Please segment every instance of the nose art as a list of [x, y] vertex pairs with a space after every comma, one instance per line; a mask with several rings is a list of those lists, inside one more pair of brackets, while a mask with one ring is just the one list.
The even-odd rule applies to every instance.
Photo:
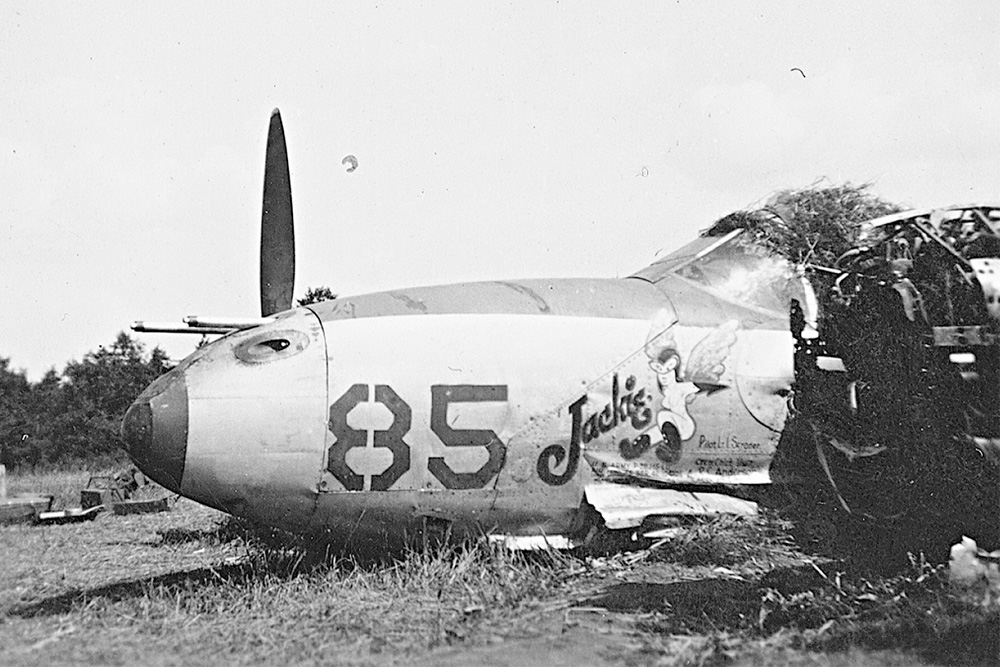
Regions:
[[127, 411], [122, 424], [122, 434], [129, 456], [146, 475], [171, 491], [180, 492], [186, 457], [188, 428], [188, 401], [187, 388], [183, 372], [175, 370], [165, 374], [152, 383], [136, 400]]

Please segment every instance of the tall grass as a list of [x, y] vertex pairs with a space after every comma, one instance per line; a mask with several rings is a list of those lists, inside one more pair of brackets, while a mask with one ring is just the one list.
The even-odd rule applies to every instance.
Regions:
[[[406, 551], [391, 558], [362, 560], [333, 554], [318, 556], [299, 546], [278, 548], [231, 524], [220, 529], [227, 538], [240, 542], [245, 554], [238, 562], [185, 576], [147, 580], [118, 595], [83, 596], [73, 602], [74, 615], [89, 628], [103, 628], [107, 633], [154, 632], [157, 640], [201, 646], [208, 655], [238, 652], [253, 663], [279, 651], [293, 662], [320, 660], [325, 650], [343, 652], [345, 645], [358, 655], [411, 653], [466, 640], [486, 628], [524, 625], [550, 601], [564, 591], [569, 579], [559, 554], [521, 554], [479, 542]], [[203, 534], [192, 538], [209, 544], [219, 536]]]

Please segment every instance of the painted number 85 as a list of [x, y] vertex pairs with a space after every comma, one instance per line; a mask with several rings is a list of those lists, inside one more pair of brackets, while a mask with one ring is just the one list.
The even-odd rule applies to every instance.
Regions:
[[[494, 431], [487, 429], [455, 429], [447, 424], [447, 407], [454, 403], [485, 402], [507, 402], [507, 385], [432, 385], [431, 390], [431, 429], [446, 447], [485, 447], [489, 458], [478, 471], [463, 473], [454, 471], [441, 456], [428, 458], [427, 469], [445, 488], [458, 490], [482, 488], [497, 475], [503, 464], [507, 448]], [[330, 406], [328, 428], [337, 440], [329, 449], [327, 469], [347, 490], [360, 491], [364, 489], [364, 477], [354, 472], [346, 462], [347, 451], [356, 447], [365, 447], [367, 443], [367, 429], [356, 429], [347, 424], [347, 415], [360, 403], [370, 401], [369, 387], [365, 384], [355, 384]], [[410, 406], [388, 385], [375, 385], [374, 402], [384, 404], [394, 419], [388, 429], [373, 431], [373, 447], [389, 449], [394, 461], [385, 471], [371, 478], [371, 491], [389, 490], [410, 467], [410, 446], [404, 439], [410, 429], [412, 414]]]

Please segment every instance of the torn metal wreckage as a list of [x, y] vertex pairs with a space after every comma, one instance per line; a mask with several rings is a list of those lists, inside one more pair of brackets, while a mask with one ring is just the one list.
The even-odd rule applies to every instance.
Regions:
[[[816, 459], [841, 508], [860, 517], [882, 521], [907, 519], [955, 533], [964, 525], [995, 547], [1000, 537], [1000, 475], [1000, 275], [1000, 206], [971, 205], [932, 210], [908, 211], [870, 221], [863, 227], [859, 244], [840, 257], [834, 267], [811, 267], [810, 281], [819, 296], [818, 333], [812, 337], [797, 334], [795, 406], [803, 428], [796, 431], [801, 440], [814, 440]], [[804, 309], [794, 304], [791, 330], [803, 332]]]

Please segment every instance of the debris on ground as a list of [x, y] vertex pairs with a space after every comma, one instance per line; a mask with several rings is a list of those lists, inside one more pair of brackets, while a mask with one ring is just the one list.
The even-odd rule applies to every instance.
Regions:
[[165, 496], [156, 499], [144, 500], [140, 499], [117, 502], [112, 503], [111, 508], [115, 515], [119, 515], [142, 514], [169, 511], [168, 498]]
[[54, 496], [45, 494], [17, 494], [10, 497], [7, 492], [6, 475], [6, 467], [0, 463], [0, 525], [23, 523], [31, 523], [36, 520], [38, 513], [48, 511], [51, 507]]
[[138, 514], [168, 511], [168, 498], [164, 496], [153, 498], [136, 498], [140, 491], [148, 487], [148, 479], [137, 469], [131, 469], [116, 475], [91, 476], [86, 488], [81, 491], [81, 507], [85, 509], [101, 506], [111, 510], [116, 515]]
[[[168, 497], [163, 495], [161, 489], [149, 484], [144, 475], [137, 470], [133, 469], [114, 475], [91, 476], [86, 487], [81, 492], [81, 507], [52, 509], [54, 496], [49, 494], [20, 494], [7, 497], [5, 469], [0, 465], [0, 525], [23, 523], [46, 525], [73, 523], [93, 520], [99, 514], [107, 510], [119, 515], [144, 514], [169, 510]], [[147, 497], [154, 492], [157, 497]]]
[[136, 491], [147, 483], [144, 475], [138, 471], [133, 469], [114, 475], [91, 476], [85, 489], [81, 490], [81, 506], [85, 509], [99, 505], [111, 506], [112, 502], [120, 502], [128, 500]]
[[31, 523], [35, 521], [38, 514], [50, 510], [54, 496], [42, 494], [19, 494], [14, 496], [0, 499], [0, 524]]
[[959, 588], [974, 596], [984, 609], [1000, 609], [1000, 550], [989, 552], [979, 549], [975, 540], [963, 535], [962, 540], [951, 547], [951, 559], [949, 563], [949, 580]]
[[99, 513], [105, 511], [104, 505], [98, 505], [87, 509], [77, 508], [40, 512], [35, 519], [35, 523], [46, 525], [56, 525], [89, 521], [95, 519]]

